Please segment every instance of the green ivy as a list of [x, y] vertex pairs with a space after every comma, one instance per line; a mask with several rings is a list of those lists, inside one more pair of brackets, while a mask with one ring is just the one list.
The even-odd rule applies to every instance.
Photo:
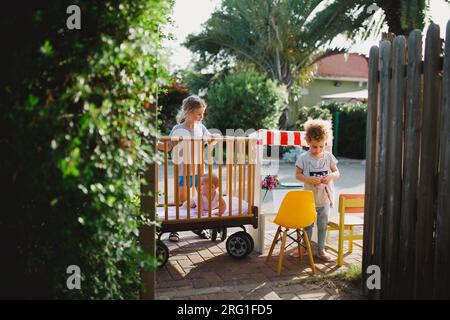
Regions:
[[[161, 53], [161, 39], [160, 26], [166, 23], [172, 1], [156, 0], [53, 1], [22, 4], [14, 2], [15, 9], [1, 11], [1, 30], [15, 30], [1, 40], [8, 44], [8, 49], [2, 50], [2, 61], [9, 62], [2, 70], [0, 98], [1, 103], [0, 128], [1, 132], [0, 147], [3, 154], [0, 164], [5, 200], [2, 204], [2, 235], [10, 235], [6, 251], [5, 273], [11, 282], [2, 285], [2, 295], [8, 297], [110, 299], [136, 298], [140, 288], [140, 268], [149, 270], [156, 267], [156, 260], [144, 253], [138, 242], [139, 228], [143, 221], [136, 198], [139, 194], [139, 175], [154, 160], [148, 139], [156, 133], [149, 108], [154, 102], [158, 87], [165, 75], [164, 58]], [[73, 3], [81, 7], [81, 30], [66, 30], [67, 7]], [[68, 275], [65, 271], [69, 265], [79, 265], [82, 277], [80, 290], [69, 290], [66, 285]], [[20, 17], [9, 15], [20, 11]]]

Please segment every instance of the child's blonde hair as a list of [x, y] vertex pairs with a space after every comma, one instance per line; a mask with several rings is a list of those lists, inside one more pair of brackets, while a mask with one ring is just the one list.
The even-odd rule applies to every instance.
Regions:
[[178, 124], [180, 124], [184, 122], [186, 118], [186, 114], [198, 108], [206, 108], [206, 102], [201, 98], [195, 95], [191, 95], [183, 100], [182, 105], [176, 117], [176, 120]]
[[313, 140], [318, 141], [328, 140], [330, 136], [332, 126], [330, 121], [328, 121], [320, 119], [309, 119], [309, 120], [305, 122], [304, 127], [306, 133], [305, 134], [305, 138], [307, 142], [309, 142]]

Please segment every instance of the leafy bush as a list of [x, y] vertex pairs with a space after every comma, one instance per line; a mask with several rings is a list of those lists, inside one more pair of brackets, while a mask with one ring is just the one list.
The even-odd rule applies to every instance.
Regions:
[[275, 82], [271, 80], [267, 80], [261, 75], [254, 71], [248, 71], [227, 75], [210, 86], [207, 96], [208, 106], [208, 115], [207, 124], [209, 128], [215, 128], [220, 130], [225, 134], [227, 129], [242, 129], [245, 131], [249, 129], [271, 128], [275, 127], [284, 103], [284, 92], [282, 88], [277, 86]]
[[[149, 109], [162, 70], [158, 56], [161, 35], [157, 31], [159, 25], [165, 23], [170, 4], [162, 0], [96, 1], [54, 0], [23, 4], [19, 1], [12, 2], [7, 10], [2, 10], [0, 22], [2, 30], [11, 30], [2, 39], [9, 49], [2, 51], [2, 61], [7, 62], [2, 68], [0, 128], [1, 132], [0, 146], [3, 155], [0, 161], [3, 196], [2, 207], [1, 235], [9, 240], [3, 254], [2, 265], [8, 282], [2, 281], [1, 295], [7, 297], [34, 298], [78, 298], [93, 299], [133, 298], [140, 287], [140, 267], [153, 268], [156, 262], [143, 252], [138, 242], [138, 231], [142, 220], [138, 206], [132, 202], [139, 193], [139, 174], [152, 161], [148, 138], [155, 133]], [[81, 9], [81, 30], [68, 30], [65, 25], [67, 6], [77, 4]], [[66, 271], [69, 265], [79, 265], [81, 272], [81, 290], [69, 290], [66, 285], [68, 275]]]
[[158, 97], [158, 102], [160, 109], [158, 113], [158, 128], [162, 136], [163, 135], [168, 135], [173, 127], [176, 123], [176, 116], [182, 104], [183, 99], [189, 96], [188, 89], [181, 85], [177, 79], [172, 79], [171, 85], [166, 85], [162, 88], [161, 92]]
[[359, 159], [365, 159], [366, 130], [367, 112], [367, 105], [362, 103], [355, 104], [344, 104], [339, 109], [339, 121], [338, 144], [338, 155], [344, 157]]
[[312, 107], [301, 107], [299, 108], [298, 119], [296, 123], [298, 129], [296, 130], [304, 130], [303, 124], [310, 118], [314, 119], [331, 120], [332, 118], [330, 111], [326, 109], [319, 106], [314, 106]]

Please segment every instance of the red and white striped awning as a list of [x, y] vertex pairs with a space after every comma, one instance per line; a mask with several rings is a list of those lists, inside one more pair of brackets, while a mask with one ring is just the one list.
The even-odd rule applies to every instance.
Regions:
[[275, 130], [271, 130], [261, 129], [257, 131], [255, 136], [258, 138], [258, 144], [266, 145], [285, 146], [308, 146], [304, 137], [306, 132], [302, 131], [293, 131]]

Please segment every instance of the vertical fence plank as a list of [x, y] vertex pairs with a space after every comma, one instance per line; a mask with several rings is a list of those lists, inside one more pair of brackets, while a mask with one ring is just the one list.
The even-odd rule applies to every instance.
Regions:
[[190, 219], [190, 205], [191, 201], [190, 194], [190, 166], [189, 162], [190, 162], [189, 144], [189, 140], [185, 139], [182, 140], [183, 146], [183, 171], [184, 179], [183, 188], [185, 188], [187, 203], [187, 219]]
[[[148, 168], [140, 178], [141, 179], [140, 188], [141, 193], [140, 198], [140, 213], [151, 221], [156, 221], [157, 218], [156, 213], [156, 203], [157, 191], [155, 183], [157, 179], [155, 166], [156, 168], [159, 164], [156, 162], [150, 164]], [[156, 229], [154, 224], [150, 225], [142, 223], [139, 227], [139, 239], [142, 249], [149, 255], [155, 256], [156, 252], [156, 239], [155, 235], [157, 235]], [[156, 278], [155, 272], [145, 271], [149, 269], [142, 268], [140, 272], [141, 276], [141, 282], [143, 286], [140, 292], [140, 299], [155, 299], [156, 293], [155, 291], [156, 285], [155, 277]], [[152, 143], [156, 146], [156, 141], [153, 139]]]
[[209, 203], [208, 212], [208, 217], [211, 218], [212, 214], [212, 191], [211, 187], [212, 183], [212, 171], [213, 163], [212, 148], [212, 144], [210, 139], [208, 139], [208, 143], [207, 147], [208, 153], [208, 188], [209, 186], [208, 195], [208, 205]]
[[376, 206], [376, 243], [377, 249], [374, 256], [374, 264], [379, 266], [383, 275], [381, 292], [375, 292], [375, 298], [383, 297], [384, 288], [388, 285], [385, 281], [386, 278], [385, 273], [384, 244], [384, 240], [383, 236], [385, 231], [384, 225], [385, 211], [386, 165], [387, 134], [386, 126], [388, 122], [387, 118], [388, 114], [390, 84], [390, 70], [391, 48], [391, 43], [386, 40], [380, 42], [380, 120], [378, 125], [380, 134], [379, 141], [379, 155], [377, 167], [379, 168], [378, 172], [377, 191], [378, 196]]
[[399, 239], [399, 249], [398, 270], [399, 284], [398, 288], [399, 292], [399, 298], [407, 299], [413, 297], [414, 279], [414, 256], [415, 240], [416, 204], [417, 185], [419, 165], [420, 135], [419, 137], [422, 110], [421, 91], [422, 86], [421, 75], [422, 49], [422, 36], [421, 32], [416, 30], [410, 33], [408, 41], [407, 89], [405, 109], [405, 135], [403, 165], [403, 176], [401, 208], [401, 217]]
[[436, 211], [436, 198], [437, 190], [436, 186], [437, 162], [437, 126], [439, 99], [439, 79], [438, 77], [440, 56], [440, 33], [438, 25], [432, 24], [427, 31], [424, 67], [424, 104], [422, 124], [423, 126], [421, 137], [420, 168], [418, 191], [418, 198], [419, 198], [417, 211], [415, 275], [416, 276], [415, 293], [417, 298], [424, 298], [431, 297], [432, 292], [433, 254], [433, 241], [434, 223]]
[[201, 140], [197, 140], [195, 144], [196, 144], [196, 150], [194, 150], [195, 153], [198, 158], [197, 159], [197, 172], [198, 176], [197, 197], [197, 204], [198, 218], [200, 218], [203, 211], [202, 204], [202, 202], [200, 186], [201, 173], [203, 166], [202, 152], [201, 151], [203, 147], [203, 141]]
[[233, 174], [234, 152], [234, 140], [230, 138], [227, 142], [227, 152], [226, 156], [227, 160], [227, 170], [228, 192], [228, 197], [229, 203], [228, 208], [229, 214], [231, 217], [232, 213], [232, 208], [233, 186]]
[[229, 190], [229, 168], [228, 164], [229, 158], [229, 151], [228, 153], [229, 147], [229, 143], [227, 139], [227, 138], [224, 139], [226, 156], [225, 159], [225, 163], [226, 177], [225, 181], [226, 183], [225, 188], [225, 192], [228, 196]]
[[251, 178], [250, 183], [251, 181], [251, 192], [249, 204], [249, 210], [253, 213], [252, 211], [251, 211], [255, 203], [255, 198], [256, 186], [255, 179], [259, 179], [259, 177], [256, 173], [256, 162], [258, 149], [257, 146], [256, 139], [251, 139], [250, 144], [249, 144], [251, 148], [250, 153], [251, 157], [249, 157], [250, 166]]
[[248, 194], [244, 191], [246, 191], [246, 170], [247, 172], [246, 163], [246, 154], [247, 156], [246, 149], [247, 151], [246, 145], [246, 141], [244, 138], [243, 145], [243, 161], [242, 165], [243, 169], [243, 199], [246, 200], [247, 200], [246, 194]]
[[392, 285], [397, 281], [397, 274], [396, 269], [398, 257], [399, 222], [400, 223], [402, 175], [402, 133], [405, 86], [404, 84], [405, 76], [404, 72], [405, 58], [405, 51], [406, 41], [404, 36], [398, 36], [393, 40], [392, 57], [392, 74], [390, 94], [390, 101], [388, 113], [387, 134], [386, 173], [386, 198], [385, 235], [386, 243], [384, 256], [387, 261], [384, 273], [387, 282], [391, 284], [389, 287], [385, 288], [386, 293], [385, 297], [390, 298], [395, 297], [396, 285]]
[[243, 179], [243, 167], [242, 163], [243, 153], [243, 143], [242, 145], [243, 140], [239, 139], [238, 141], [237, 139], [237, 158], [236, 160], [239, 174], [238, 181], [238, 200], [239, 198], [238, 205], [238, 216], [242, 215], [242, 199], [243, 183], [242, 185]]
[[[197, 190], [198, 192], [198, 188], [195, 187], [195, 183], [196, 167], [196, 161], [195, 156], [196, 158], [195, 149], [195, 139], [193, 138], [192, 137], [190, 142], [191, 166], [191, 170], [190, 174], [192, 178], [192, 181], [191, 192], [193, 199]], [[198, 207], [197, 210], [198, 212]]]
[[[158, 183], [159, 175], [159, 163], [157, 162], [155, 162], [155, 168], [154, 172], [155, 180], [155, 193], [156, 191], [155, 197], [156, 207], [158, 207], [159, 203], [159, 187]], [[157, 153], [159, 152], [157, 148], [154, 152]]]
[[365, 249], [363, 252], [362, 272], [363, 276], [362, 286], [364, 294], [369, 294], [366, 284], [366, 277], [367, 275], [365, 271], [369, 265], [373, 264], [373, 252], [375, 229], [375, 218], [376, 214], [375, 210], [377, 173], [375, 163], [377, 155], [377, 127], [378, 105], [378, 75], [379, 53], [379, 48], [375, 46], [371, 48], [369, 58], [369, 79], [367, 117], [367, 141], [366, 166], [365, 179], [366, 183], [365, 192], [365, 204], [364, 223], [363, 242]]
[[450, 262], [450, 207], [448, 202], [448, 198], [450, 194], [450, 20], [447, 24], [446, 33], [445, 53], [443, 71], [442, 102], [440, 132], [440, 156], [439, 160], [438, 193], [436, 228], [436, 242], [434, 266], [434, 298], [441, 299], [450, 299], [450, 276], [449, 272]]
[[[250, 144], [250, 140], [247, 140], [247, 160], [246, 164], [247, 172], [247, 194], [246, 199], [248, 203], [249, 204], [250, 204], [251, 190], [251, 170], [250, 161], [251, 153], [250, 155], [251, 149]], [[251, 212], [251, 208], [249, 205], [249, 209], [248, 211], [249, 213]]]
[[[179, 173], [179, 151], [180, 145], [178, 142], [173, 148], [172, 156], [173, 154], [172, 162], [174, 166], [174, 200], [176, 211], [176, 218], [178, 221], [179, 217], [179, 203], [180, 205], [179, 196], [179, 189], [178, 185]], [[174, 143], [172, 139], [172, 144]]]
[[218, 152], [217, 156], [218, 160], [218, 168], [219, 188], [219, 194], [222, 198], [223, 194], [222, 180], [223, 176], [222, 172], [223, 158], [223, 140], [221, 137], [218, 141], [218, 145], [216, 151]]
[[235, 139], [234, 145], [234, 149], [233, 154], [234, 155], [233, 160], [234, 173], [233, 178], [233, 197], [236, 197], [237, 185], [236, 186], [237, 182], [238, 168], [238, 159], [237, 161], [238, 153], [238, 142], [237, 138], [233, 138]]
[[165, 216], [165, 220], [168, 220], [168, 172], [168, 145], [167, 140], [163, 142], [164, 162], [164, 204]]

